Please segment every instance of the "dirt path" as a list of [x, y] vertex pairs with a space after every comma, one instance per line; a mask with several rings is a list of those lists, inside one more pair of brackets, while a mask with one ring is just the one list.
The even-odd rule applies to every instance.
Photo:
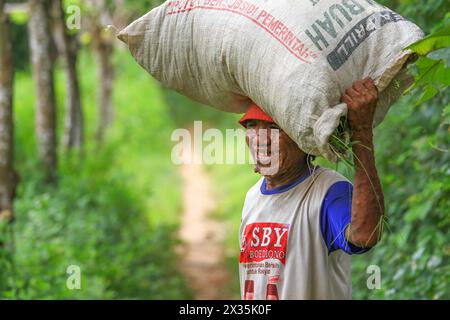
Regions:
[[[186, 164], [181, 167], [181, 173], [183, 181], [183, 211], [181, 223], [180, 234], [183, 244], [179, 249], [181, 254], [182, 260], [181, 268], [188, 280], [190, 286], [194, 292], [194, 299], [201, 300], [214, 300], [227, 299], [225, 291], [229, 282], [229, 278], [223, 257], [223, 242], [226, 236], [226, 230], [222, 227], [220, 223], [213, 219], [210, 215], [215, 208], [216, 201], [213, 196], [211, 183], [202, 165], [194, 164]], [[185, 158], [190, 154], [183, 154]]]

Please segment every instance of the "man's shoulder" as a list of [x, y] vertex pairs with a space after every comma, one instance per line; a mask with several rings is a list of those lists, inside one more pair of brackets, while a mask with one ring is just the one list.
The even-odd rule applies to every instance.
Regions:
[[262, 177], [247, 191], [246, 198], [250, 198], [258, 196], [260, 193], [260, 191], [261, 185], [264, 179], [264, 177]]
[[252, 207], [257, 203], [259, 202], [257, 198], [261, 196], [260, 189], [261, 185], [264, 178], [261, 178], [247, 191], [243, 207], [242, 214], [244, 217], [246, 214], [250, 209]]

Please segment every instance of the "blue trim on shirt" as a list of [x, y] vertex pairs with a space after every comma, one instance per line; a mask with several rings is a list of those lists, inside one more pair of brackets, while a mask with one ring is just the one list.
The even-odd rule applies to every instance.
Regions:
[[308, 170], [301, 176], [291, 183], [289, 184], [273, 188], [269, 190], [267, 190], [267, 185], [266, 178], [264, 178], [260, 188], [261, 193], [264, 195], [270, 195], [282, 193], [287, 191], [293, 188], [298, 185], [305, 180], [310, 176], [312, 171], [319, 168], [319, 166], [314, 167], [316, 168], [310, 168], [313, 170]]
[[353, 186], [347, 181], [340, 181], [332, 185], [328, 190], [324, 198], [321, 209], [320, 218], [320, 222], [321, 232], [329, 253], [340, 249], [349, 254], [359, 254], [367, 252], [370, 248], [360, 248], [348, 242], [345, 236], [345, 231], [351, 220]]
[[[345, 235], [345, 231], [351, 220], [352, 202], [353, 188], [352, 184], [347, 181], [340, 181], [333, 184], [328, 190], [323, 200], [320, 212], [320, 227], [322, 236], [328, 249], [328, 254], [340, 249], [349, 254], [361, 254], [367, 252], [371, 248], [360, 248], [347, 241]], [[308, 170], [300, 177], [291, 183], [286, 185], [267, 190], [267, 185], [266, 178], [263, 179], [260, 190], [263, 195], [271, 195], [283, 193], [293, 188], [301, 183], [309, 177], [314, 170], [320, 168], [316, 165], [315, 169]]]

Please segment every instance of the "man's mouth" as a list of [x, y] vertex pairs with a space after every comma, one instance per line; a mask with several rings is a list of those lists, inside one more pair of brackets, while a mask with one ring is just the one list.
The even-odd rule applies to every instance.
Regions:
[[271, 154], [271, 145], [257, 145], [256, 148], [257, 153], [260, 154], [267, 154], [267, 155]]
[[271, 163], [276, 159], [273, 159], [273, 154], [274, 156], [273, 150], [271, 150], [270, 146], [266, 147], [258, 147], [256, 150], [256, 159], [259, 165], [266, 166], [271, 165]]
[[251, 147], [253, 156], [256, 161], [257, 164], [262, 167], [270, 166], [273, 161], [274, 161], [273, 156], [275, 156], [277, 152], [277, 150], [272, 150], [272, 146], [270, 145], [264, 144], [259, 144], [254, 146], [254, 148], [252, 148]]
[[259, 148], [256, 150], [259, 157], [259, 155], [263, 156], [267, 155], [270, 156], [271, 154], [272, 153], [270, 148]]
[[272, 160], [272, 158], [270, 156], [266, 155], [258, 155], [257, 160], [258, 164], [259, 164], [263, 166], [267, 166], [271, 164]]

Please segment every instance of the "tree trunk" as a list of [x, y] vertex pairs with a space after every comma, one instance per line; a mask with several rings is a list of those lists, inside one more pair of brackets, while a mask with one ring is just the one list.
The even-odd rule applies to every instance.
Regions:
[[98, 96], [99, 116], [97, 131], [97, 142], [102, 143], [106, 131], [113, 120], [113, 110], [112, 95], [114, 79], [114, 66], [112, 62], [113, 46], [109, 41], [100, 40], [96, 47], [95, 51], [97, 63], [97, 75], [99, 86]]
[[9, 24], [7, 16], [4, 11], [4, 0], [0, 0], [0, 92], [0, 221], [6, 220], [10, 223], [13, 219], [13, 201], [15, 194], [15, 190], [18, 183], [18, 176], [13, 167], [13, 119], [12, 106], [13, 84], [13, 72], [12, 49], [9, 31]]
[[68, 150], [75, 148], [82, 152], [84, 141], [84, 120], [80, 98], [80, 89], [77, 72], [77, 44], [75, 38], [70, 36], [67, 32], [65, 25], [65, 16], [61, 0], [55, 0], [52, 7], [53, 19], [53, 26], [55, 42], [58, 51], [64, 62], [66, 74], [66, 100], [64, 122], [63, 147]]
[[96, 0], [91, 2], [94, 11], [92, 17], [91, 28], [92, 32], [93, 46], [97, 63], [97, 75], [99, 88], [98, 93], [98, 100], [99, 114], [96, 137], [97, 136], [97, 143], [102, 143], [106, 131], [113, 119], [113, 108], [112, 95], [114, 79], [115, 75], [113, 62], [112, 61], [114, 48], [113, 45], [113, 36], [105, 31], [105, 28], [113, 22], [105, 0]]
[[52, 52], [51, 50], [52, 44], [49, 14], [50, 4], [50, 0], [28, 0], [29, 10], [30, 15], [28, 24], [33, 75], [35, 83], [36, 105], [36, 134], [39, 157], [43, 165], [45, 176], [47, 182], [54, 182], [56, 179], [57, 166], [56, 135], [56, 117], [55, 94], [54, 88]]
[[114, 10], [113, 19], [113, 23], [116, 28], [116, 29], [121, 30], [127, 26], [128, 24], [128, 13], [126, 9], [126, 7], [125, 0], [115, 0], [113, 1], [115, 12]]

